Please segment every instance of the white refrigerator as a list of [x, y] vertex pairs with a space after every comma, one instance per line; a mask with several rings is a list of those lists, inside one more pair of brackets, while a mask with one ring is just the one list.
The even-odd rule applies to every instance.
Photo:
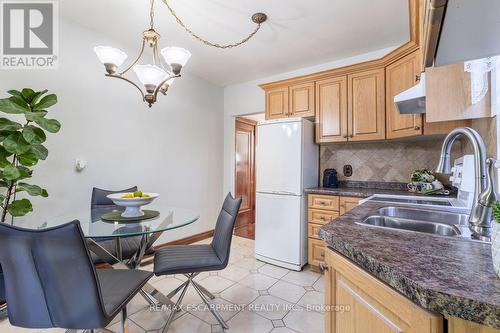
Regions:
[[300, 271], [307, 261], [307, 197], [302, 190], [308, 187], [318, 186], [319, 148], [314, 142], [314, 124], [310, 121], [299, 118], [288, 118], [288, 119], [260, 122], [257, 127], [256, 154], [256, 195], [255, 218], [255, 249], [256, 259], [290, 269]]

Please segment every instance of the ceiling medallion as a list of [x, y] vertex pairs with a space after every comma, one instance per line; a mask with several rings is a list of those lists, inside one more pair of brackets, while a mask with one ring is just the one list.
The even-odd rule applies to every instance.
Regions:
[[[127, 57], [126, 53], [116, 48], [108, 46], [96, 46], [94, 50], [98, 57], [105, 67], [106, 72], [105, 76], [123, 80], [135, 86], [139, 91], [143, 99], [150, 107], [157, 101], [158, 93], [160, 92], [165, 95], [175, 79], [180, 77], [181, 69], [185, 66], [191, 55], [189, 51], [183, 48], [174, 46], [162, 48], [159, 52], [158, 43], [160, 35], [154, 28], [154, 0], [150, 0], [150, 25], [149, 29], [143, 32], [142, 44], [138, 55], [133, 62], [122, 71], [117, 70], [125, 61]], [[189, 29], [180, 19], [169, 5], [167, 0], [163, 0], [170, 12], [181, 26], [192, 36], [206, 45], [224, 49], [236, 47], [245, 43], [257, 33], [261, 26], [267, 19], [267, 15], [263, 13], [257, 13], [252, 16], [252, 20], [257, 26], [254, 31], [245, 38], [238, 42], [222, 45], [217, 43], [213, 43], [200, 37]], [[151, 63], [143, 64], [138, 64], [146, 49], [146, 45], [152, 51]], [[131, 80], [126, 75], [132, 68], [143, 87]]]

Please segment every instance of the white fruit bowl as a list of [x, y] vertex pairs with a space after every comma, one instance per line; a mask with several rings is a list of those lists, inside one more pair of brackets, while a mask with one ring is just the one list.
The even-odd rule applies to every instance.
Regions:
[[139, 217], [144, 215], [144, 213], [141, 209], [142, 206], [147, 205], [154, 201], [160, 195], [156, 193], [143, 193], [150, 197], [145, 197], [123, 198], [122, 196], [129, 193], [116, 193], [114, 194], [107, 195], [108, 198], [112, 200], [115, 205], [125, 207], [125, 211], [120, 215], [123, 217]]

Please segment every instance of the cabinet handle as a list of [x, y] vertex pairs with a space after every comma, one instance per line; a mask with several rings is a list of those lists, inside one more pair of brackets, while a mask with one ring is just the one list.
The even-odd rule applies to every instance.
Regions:
[[418, 83], [419, 82], [421, 77], [420, 75], [421, 74], [415, 76], [415, 83]]
[[325, 253], [323, 252], [319, 255], [323, 258], [325, 257]]
[[326, 202], [322, 201], [321, 201], [317, 203], [320, 203], [318, 204], [325, 206], [326, 204]]
[[351, 134], [350, 133], [349, 138], [353, 138], [354, 136], [355, 135]]
[[343, 137], [344, 138], [348, 138], [348, 135], [344, 134]]
[[324, 221], [328, 220], [324, 217], [326, 216], [322, 216], [321, 215], [320, 220]]
[[323, 273], [326, 271], [328, 271], [328, 267], [326, 263], [324, 262], [320, 262], [319, 265], [319, 270], [322, 274]]
[[414, 129], [416, 130], [420, 130], [420, 126], [415, 126]]

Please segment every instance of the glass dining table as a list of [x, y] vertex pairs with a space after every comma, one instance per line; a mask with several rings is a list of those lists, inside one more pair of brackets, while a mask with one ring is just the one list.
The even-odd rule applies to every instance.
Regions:
[[[93, 253], [105, 262], [118, 269], [138, 269], [147, 250], [161, 236], [163, 232], [180, 228], [190, 225], [199, 219], [199, 215], [192, 210], [176, 207], [148, 205], [146, 209], [160, 212], [157, 217], [139, 221], [110, 221], [101, 219], [104, 214], [124, 209], [114, 206], [73, 212], [61, 215], [48, 219], [35, 228], [40, 229], [51, 228], [75, 220], [79, 221], [89, 249]], [[151, 284], [146, 284], [140, 293], [151, 305], [157, 306], [174, 304], [170, 299], [157, 290]], [[131, 236], [140, 237], [140, 245], [135, 253], [129, 258], [123, 258], [122, 251], [122, 239]], [[114, 240], [116, 249], [113, 254], [99, 243], [103, 240]]]

